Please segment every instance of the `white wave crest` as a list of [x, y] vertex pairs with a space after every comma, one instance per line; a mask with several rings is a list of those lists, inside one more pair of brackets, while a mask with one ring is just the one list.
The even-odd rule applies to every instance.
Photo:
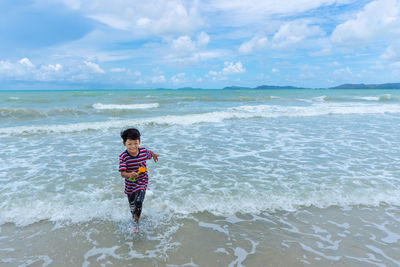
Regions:
[[86, 122], [70, 124], [30, 126], [23, 126], [0, 128], [0, 134], [4, 135], [11, 134], [54, 133], [62, 133], [86, 131], [94, 130], [95, 131], [102, 131], [114, 128], [122, 128], [131, 125], [158, 124], [161, 125], [189, 125], [201, 123], [217, 123], [229, 119], [269, 118], [288, 117], [304, 117], [330, 115], [341, 115], [356, 114], [360, 115], [394, 113], [400, 113], [400, 105], [392, 104], [375, 105], [369, 104], [356, 104], [349, 105], [341, 104], [329, 105], [322, 103], [318, 103], [310, 106], [290, 106], [268, 105], [242, 106], [226, 109], [226, 110], [202, 113], [182, 115], [170, 115], [147, 118], [120, 120], [113, 120], [97, 122]]
[[359, 100], [374, 101], [379, 101], [380, 99], [380, 97], [374, 96], [366, 96], [364, 97], [356, 97], [353, 99]]
[[[234, 196], [228, 195], [206, 195], [193, 193], [180, 200], [174, 200], [165, 195], [154, 198], [150, 193], [146, 201], [146, 212], [153, 211], [157, 213], [164, 212], [166, 208], [176, 214], [187, 215], [206, 211], [218, 216], [229, 216], [238, 212], [257, 214], [282, 210], [291, 212], [310, 207], [325, 208], [332, 206], [337, 206], [343, 208], [362, 205], [370, 207], [377, 207], [381, 205], [400, 206], [400, 190], [394, 190], [383, 192], [375, 190], [371, 195], [371, 191], [361, 191], [357, 193], [347, 194], [338, 190], [329, 192], [325, 191], [315, 192], [306, 196], [294, 193], [283, 194], [263, 194], [255, 192], [251, 194]], [[130, 218], [125, 197], [107, 198], [99, 201], [101, 191], [104, 197], [105, 189], [99, 189], [93, 192], [71, 192], [74, 202], [66, 203], [61, 200], [66, 196], [61, 194], [55, 195], [45, 201], [37, 199], [32, 200], [28, 206], [6, 202], [7, 208], [0, 210], [0, 224], [13, 223], [19, 226], [26, 226], [44, 220], [65, 223], [79, 223], [94, 220], [121, 221]], [[91, 195], [95, 193], [96, 197]]]
[[92, 105], [93, 108], [101, 110], [107, 110], [112, 109], [121, 110], [125, 110], [144, 109], [148, 109], [160, 107], [158, 103], [138, 104], [107, 104], [97, 103]]

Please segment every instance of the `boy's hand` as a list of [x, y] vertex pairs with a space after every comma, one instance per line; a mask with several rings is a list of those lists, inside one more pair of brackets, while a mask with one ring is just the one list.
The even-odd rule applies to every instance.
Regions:
[[158, 160], [158, 154], [156, 154], [151, 151], [151, 152], [154, 162], [157, 162]]
[[135, 172], [131, 172], [133, 173], [129, 173], [129, 178], [134, 179], [136, 179], [138, 176], [139, 175]]

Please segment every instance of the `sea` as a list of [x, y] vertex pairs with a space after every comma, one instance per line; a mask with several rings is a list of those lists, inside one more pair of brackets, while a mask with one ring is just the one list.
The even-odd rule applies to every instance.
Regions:
[[[400, 90], [334, 90], [330, 89], [222, 90], [187, 89], [183, 90], [83, 90], [69, 91], [29, 90], [23, 91], [1, 90], [0, 97], [0, 266], [400, 266]], [[136, 127], [142, 134], [141, 145], [159, 154], [159, 162], [148, 162], [149, 184], [143, 206], [139, 235], [131, 232], [133, 222], [124, 188], [124, 181], [118, 172], [119, 155], [125, 150], [119, 132], [129, 127]]]

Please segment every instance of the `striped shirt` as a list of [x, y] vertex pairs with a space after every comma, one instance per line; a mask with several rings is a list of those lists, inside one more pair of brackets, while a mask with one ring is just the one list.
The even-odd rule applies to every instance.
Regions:
[[[146, 163], [147, 160], [152, 158], [152, 155], [150, 151], [143, 147], [139, 147], [139, 152], [137, 156], [131, 156], [126, 149], [119, 157], [120, 160], [119, 169], [120, 172], [124, 171], [131, 172], [138, 172], [139, 167], [143, 167], [147, 168]], [[125, 177], [125, 194], [130, 195], [139, 190], [146, 190], [148, 183], [148, 175], [147, 171], [139, 174], [138, 178], [135, 179], [135, 181], [132, 181]]]

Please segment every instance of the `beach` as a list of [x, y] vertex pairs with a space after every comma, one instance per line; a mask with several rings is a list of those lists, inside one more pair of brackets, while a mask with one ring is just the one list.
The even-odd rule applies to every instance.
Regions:
[[[2, 266], [124, 266], [128, 265], [141, 266], [400, 266], [400, 258], [400, 156], [400, 90], [329, 90], [325, 89], [271, 90], [189, 90], [0, 91], [0, 224], [0, 262]], [[149, 185], [143, 207], [140, 234], [131, 234], [132, 221], [127, 199], [123, 192], [124, 183], [118, 172], [118, 156], [124, 149], [119, 133], [125, 127], [137, 127], [142, 133], [142, 146], [159, 153], [159, 163], [149, 162]]]

